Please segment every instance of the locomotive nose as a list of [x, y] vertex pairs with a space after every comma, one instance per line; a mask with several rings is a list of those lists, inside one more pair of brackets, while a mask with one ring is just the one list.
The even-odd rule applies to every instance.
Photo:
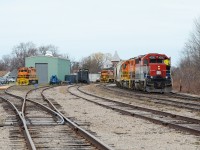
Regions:
[[156, 71], [156, 75], [161, 75], [161, 71]]

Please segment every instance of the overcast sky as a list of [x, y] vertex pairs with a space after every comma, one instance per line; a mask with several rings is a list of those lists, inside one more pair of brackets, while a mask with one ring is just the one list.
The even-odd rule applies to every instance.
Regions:
[[177, 65], [179, 56], [183, 47], [194, 27], [194, 19], [200, 17], [200, 0], [0, 0], [0, 57], [7, 54], [10, 54], [14, 46], [22, 42], [33, 42], [36, 46], [52, 44], [58, 47], [60, 53], [66, 53], [77, 60], [96, 52], [109, 53], [113, 54], [117, 51], [121, 59], [126, 59], [151, 52], [164, 53], [172, 57], [172, 65]]

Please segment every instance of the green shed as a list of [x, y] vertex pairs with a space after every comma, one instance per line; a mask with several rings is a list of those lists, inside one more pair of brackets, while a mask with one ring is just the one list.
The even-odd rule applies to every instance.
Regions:
[[52, 75], [56, 75], [60, 80], [64, 81], [65, 77], [65, 75], [69, 75], [70, 73], [70, 60], [62, 58], [49, 56], [31, 56], [33, 57], [29, 57], [25, 58], [25, 66], [28, 67], [35, 67], [36, 69], [37, 75], [39, 79], [39, 84], [44, 83], [49, 83], [50, 79]]

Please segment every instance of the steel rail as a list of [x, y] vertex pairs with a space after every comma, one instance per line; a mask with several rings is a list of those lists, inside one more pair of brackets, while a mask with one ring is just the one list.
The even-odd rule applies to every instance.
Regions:
[[[82, 91], [78, 88], [81, 88], [79, 87], [76, 89], [80, 92], [93, 97], [98, 98], [102, 100], [117, 104], [122, 106], [123, 107], [121, 108], [116, 108], [112, 106], [102, 104], [98, 102], [96, 102], [80, 96], [76, 94], [69, 91], [71, 94], [88, 101], [106, 108], [110, 109], [115, 110], [124, 114], [141, 118], [151, 121], [151, 122], [167, 126], [173, 128], [190, 132], [191, 133], [196, 135], [200, 135], [200, 120], [192, 118], [182, 116], [165, 112], [155, 110], [141, 107], [127, 104], [109, 99], [100, 97], [96, 95], [95, 95]], [[182, 126], [177, 123], [170, 122], [166, 120], [162, 120], [162, 116], [161, 119], [157, 119], [158, 117], [157, 118], [149, 117], [153, 114], [156, 115], [160, 115], [167, 117], [171, 117], [172, 121], [176, 118], [177, 119], [179, 119], [175, 121], [187, 121], [189, 124], [194, 123], [198, 125], [199, 126], [199, 130], [193, 128], [185, 127], [187, 126]], [[140, 114], [136, 112], [133, 113], [126, 110], [127, 108], [128, 107], [130, 108], [128, 109], [138, 110], [140, 111], [152, 113], [152, 114], [146, 114], [146, 117], [144, 114]], [[73, 87], [75, 86], [70, 86], [69, 89]], [[125, 107], [125, 110], [123, 109], [122, 108]]]
[[[9, 88], [5, 90], [5, 93], [9, 95], [17, 98], [22, 100], [23, 102], [23, 107], [27, 106], [25, 105], [26, 101], [28, 101], [37, 105], [45, 109], [50, 113], [56, 115], [54, 116], [59, 116], [61, 120], [59, 120], [61, 121], [57, 123], [60, 124], [64, 124], [64, 122], [65, 122], [63, 117], [58, 113], [47, 107], [41, 104], [34, 101], [30, 100], [26, 98], [28, 94], [27, 93], [26, 94], [25, 98], [24, 98], [20, 96], [18, 96], [8, 92], [8, 90]], [[33, 141], [31, 137], [26, 123], [25, 116], [23, 112], [26, 109], [22, 109], [22, 112], [18, 113], [21, 115], [19, 115], [22, 121], [24, 130], [26, 130], [22, 133], [24, 133], [28, 146], [28, 148], [32, 150], [36, 150], [36, 148]], [[12, 105], [15, 109], [15, 110], [19, 112], [16, 107], [12, 104]], [[29, 93], [31, 91], [27, 92]]]
[[187, 99], [194, 101], [196, 101], [200, 102], [200, 97], [198, 96], [187, 95], [183, 93], [171, 92], [166, 94], [167, 96], [171, 96], [176, 98]]
[[14, 104], [13, 104], [8, 100], [2, 97], [0, 97], [0, 98], [6, 102], [12, 107], [19, 117], [21, 121], [22, 122], [21, 127], [25, 136], [28, 146], [28, 148], [32, 150], [36, 150], [36, 148], [32, 139], [30, 135], [29, 131], [27, 127], [25, 118], [23, 114], [24, 113], [22, 113], [19, 111], [18, 110]]
[[88, 93], [84, 91], [80, 90], [80, 87], [78, 87], [78, 90], [83, 93], [97, 98], [103, 99], [107, 101], [113, 102], [124, 106], [126, 107], [130, 107], [135, 108], [140, 110], [144, 110], [148, 112], [151, 112], [157, 114], [161, 114], [166, 116], [177, 117], [180, 119], [188, 119], [188, 120], [196, 123], [200, 123], [200, 120], [191, 118], [178, 115], [169, 113], [156, 110], [152, 109], [146, 108], [141, 107], [127, 104], [122, 102], [116, 101], [106, 98], [101, 97], [90, 93]]
[[26, 94], [23, 100], [22, 111], [25, 115], [25, 110], [26, 106], [25, 108], [26, 104], [26, 100], [29, 93], [35, 90], [42, 88], [49, 87], [47, 86], [42, 86], [44, 87], [40, 87], [29, 90]]
[[[52, 106], [55, 106], [53, 104], [48, 101], [47, 101], [49, 104], [51, 108], [51, 109], [46, 106], [43, 105], [41, 106], [45, 106], [43, 107], [50, 112], [55, 114], [55, 116], [59, 116], [61, 119], [60, 123], [58, 124], [64, 124], [65, 120], [64, 122], [64, 119], [58, 112], [54, 111], [56, 109]], [[44, 87], [39, 87], [31, 90], [27, 92], [25, 97], [27, 101], [28, 100], [31, 102], [38, 103], [36, 104], [40, 105], [39, 103], [35, 102], [34, 101], [27, 98], [28, 94], [33, 91], [39, 89], [44, 88], [46, 88], [42, 90], [42, 93], [45, 89], [54, 88], [54, 86], [42, 86]], [[42, 97], [43, 97], [43, 96], [41, 93]]]
[[62, 114], [50, 101], [47, 97], [46, 98], [43, 92], [44, 92], [44, 91], [55, 87], [49, 87], [45, 89], [44, 89], [41, 94], [44, 99], [50, 104], [52, 108], [62, 116], [67, 124], [77, 133], [86, 139], [96, 147], [101, 150], [113, 150], [113, 149], [104, 143], [88, 132], [77, 125], [69, 119]]
[[[117, 92], [123, 93], [127, 98], [127, 95], [126, 94], [130, 95], [131, 96], [142, 97], [147, 98], [151, 98], [151, 99], [147, 101], [151, 101], [155, 103], [168, 105], [169, 106], [173, 106], [181, 108], [185, 108], [191, 110], [200, 111], [200, 104], [198, 103], [183, 102], [172, 100], [171, 100], [164, 98], [158, 98], [153, 96], [155, 95], [150, 96], [137, 94], [132, 95], [134, 94], [127, 92], [126, 93], [115, 90], [112, 89], [107, 87], [108, 86], [103, 87], [105, 88], [112, 91]], [[145, 101], [147, 100], [141, 99], [139, 100]]]
[[57, 121], [59, 125], [60, 124], [64, 124], [64, 122], [65, 122], [63, 117], [57, 112], [48, 107], [41, 104], [32, 100], [28, 99], [25, 99], [28, 101], [37, 105], [42, 108], [43, 108], [48, 112], [56, 116], [57, 118], [57, 115], [60, 119], [60, 121]]
[[[192, 101], [199, 102], [200, 102], [200, 96], [197, 96], [187, 95], [183, 93], [173, 92], [172, 90], [172, 92], [161, 94], [160, 92], [160, 94], [165, 96], [169, 96], [173, 98], [177, 98], [185, 100], [186, 99], [188, 99]], [[155, 96], [155, 94], [153, 93], [149, 93], [142, 91], [135, 90], [126, 88], [122, 88], [127, 90], [128, 90], [128, 91], [140, 93], [143, 94], [147, 94], [145, 95], [150, 94], [154, 94], [151, 96]], [[107, 86], [111, 84], [105, 84], [107, 85], [103, 85], [105, 89], [105, 87], [110, 90], [112, 90]], [[99, 84], [96, 86], [103, 86], [101, 85], [103, 84]], [[138, 94], [138, 96], [142, 96], [139, 94]], [[119, 86], [118, 88], [120, 88]], [[159, 94], [158, 92], [157, 94]]]
[[[60, 118], [60, 121], [57, 121], [59, 125], [60, 124], [64, 124], [64, 119], [60, 114], [48, 107], [44, 105], [34, 101], [30, 99], [25, 98], [27, 99], [26, 100], [40, 107], [45, 109], [46, 111], [55, 116]], [[24, 100], [24, 98], [20, 96], [18, 96], [8, 92], [9, 91], [5, 91], [6, 93], [7, 94], [14, 97], [18, 98], [22, 100]]]
[[[91, 141], [89, 142], [97, 148], [104, 150], [111, 150], [113, 149], [107, 146], [103, 143], [97, 139], [95, 139], [95, 137], [88, 132], [79, 127], [74, 123], [72, 122], [57, 110], [55, 106], [47, 99], [45, 100], [47, 101], [53, 106], [56, 111], [53, 112], [56, 113], [59, 117], [60, 115], [62, 119], [63, 117], [63, 123], [67, 123], [69, 127], [73, 130], [78, 134], [85, 138], [86, 140]], [[25, 102], [24, 104], [28, 101], [38, 105], [44, 108], [46, 108], [47, 111], [53, 111], [48, 107], [44, 106], [28, 98], [27, 97], [28, 94], [26, 94]], [[24, 98], [19, 96], [14, 95], [10, 93], [7, 90], [6, 93], [17, 98], [21, 98], [19, 99], [24, 100]], [[26, 117], [21, 113], [24, 119]], [[54, 87], [49, 87], [46, 89], [52, 88]], [[43, 97], [44, 98], [45, 98], [44, 94]], [[31, 91], [27, 92], [30, 93], [30, 92]], [[59, 112], [56, 112], [57, 111]]]

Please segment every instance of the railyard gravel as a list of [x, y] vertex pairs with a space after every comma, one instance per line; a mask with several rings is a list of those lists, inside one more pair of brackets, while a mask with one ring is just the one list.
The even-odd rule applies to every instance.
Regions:
[[[140, 119], [129, 116], [123, 115], [119, 113], [109, 109], [104, 108], [100, 106], [93, 104], [75, 96], [74, 96], [67, 92], [67, 86], [63, 86], [61, 87], [56, 87], [52, 89], [45, 91], [46, 96], [53, 99], [63, 107], [63, 109], [66, 113], [67, 117], [75, 118], [75, 121], [80, 122], [87, 122], [88, 125], [84, 126], [84, 128], [90, 131], [95, 132], [97, 137], [99, 138], [105, 143], [111, 146], [115, 149], [121, 150], [123, 149], [130, 150], [134, 149], [157, 150], [172, 150], [176, 149], [187, 150], [195, 150], [200, 149], [200, 137], [188, 134], [189, 133], [182, 132], [159, 125]], [[86, 86], [85, 90], [90, 91], [95, 90], [95, 86], [91, 85], [87, 87]], [[109, 92], [107, 95], [104, 90], [103, 95], [109, 97]]]
[[[149, 101], [148, 102], [148, 97], [146, 101], [143, 101], [137, 98], [138, 97], [133, 98], [123, 97], [118, 96], [115, 92], [109, 91], [108, 90], [106, 95], [105, 96], [106, 91], [105, 93], [106, 90], [101, 90], [103, 89], [98, 87], [94, 84], [93, 84], [89, 86], [85, 86], [81, 88], [96, 95], [108, 98], [110, 98], [116, 101], [120, 101], [126, 103], [147, 108], [153, 109], [170, 113], [172, 113], [180, 115], [194, 118], [199, 119], [200, 119], [200, 113], [197, 111], [187, 110], [189, 109], [175, 107], [171, 106], [167, 106], [163, 104], [159, 104]], [[146, 98], [141, 98], [144, 99]]]
[[[7, 117], [8, 117], [10, 116], [6, 113], [4, 108], [3, 107], [3, 103], [5, 104], [1, 99], [0, 102], [0, 150], [8, 150], [19, 149], [19, 147], [13, 146], [14, 144], [12, 140], [10, 138], [10, 131], [13, 130], [15, 130], [10, 126], [4, 126], [4, 125], [6, 121]], [[24, 97], [27, 91], [33, 88], [33, 86], [22, 86], [18, 87], [16, 86], [12, 88], [11, 88], [10, 92], [16, 94], [16, 95]], [[1, 90], [0, 90], [0, 95], [5, 91]], [[19, 138], [18, 141], [20, 141]], [[25, 144], [24, 147], [26, 147]], [[4, 87], [3, 89], [5, 89]]]
[[[106, 143], [111, 146], [115, 149], [125, 149], [129, 150], [136, 149], [155, 150], [159, 149], [164, 150], [172, 150], [176, 149], [191, 150], [196, 150], [200, 149], [200, 137], [188, 134], [188, 133], [173, 130], [166, 127], [162, 126], [140, 119], [128, 116], [122, 115], [119, 113], [109, 109], [104, 108], [88, 102], [82, 99], [76, 97], [67, 92], [67, 86], [63, 86], [61, 87], [56, 87], [47, 91], [45, 91], [45, 95], [49, 97], [49, 98], [53, 98], [56, 102], [60, 104], [68, 117], [74, 118], [78, 123], [83, 122], [88, 123], [84, 127], [88, 130], [96, 133], [96, 136]], [[0, 149], [12, 149], [8, 146], [12, 143], [9, 139], [9, 127], [0, 127]], [[101, 94], [109, 98], [114, 96], [106, 93], [98, 90], [92, 85], [83, 88], [89, 92], [94, 91], [98, 92], [95, 94]], [[4, 121], [6, 115], [2, 114], [5, 113], [4, 109], [0, 105], [0, 121]], [[11, 91], [23, 97], [26, 90], [26, 88], [23, 90], [16, 90]], [[117, 99], [117, 96], [114, 98]], [[181, 111], [178, 112], [182, 113]]]
[[13, 148], [9, 145], [13, 145], [11, 144], [12, 142], [11, 140], [10, 142], [9, 133], [10, 130], [8, 126], [4, 127], [1, 127], [0, 130], [0, 135], [1, 133], [0, 140], [0, 149], [3, 150], [10, 150]]
[[11, 149], [10, 144], [11, 146], [11, 142], [9, 136], [9, 130], [10, 132], [9, 126], [3, 126], [5, 123], [6, 118], [7, 114], [3, 108], [3, 104], [1, 99], [0, 102], [0, 149], [4, 150], [8, 150]]

